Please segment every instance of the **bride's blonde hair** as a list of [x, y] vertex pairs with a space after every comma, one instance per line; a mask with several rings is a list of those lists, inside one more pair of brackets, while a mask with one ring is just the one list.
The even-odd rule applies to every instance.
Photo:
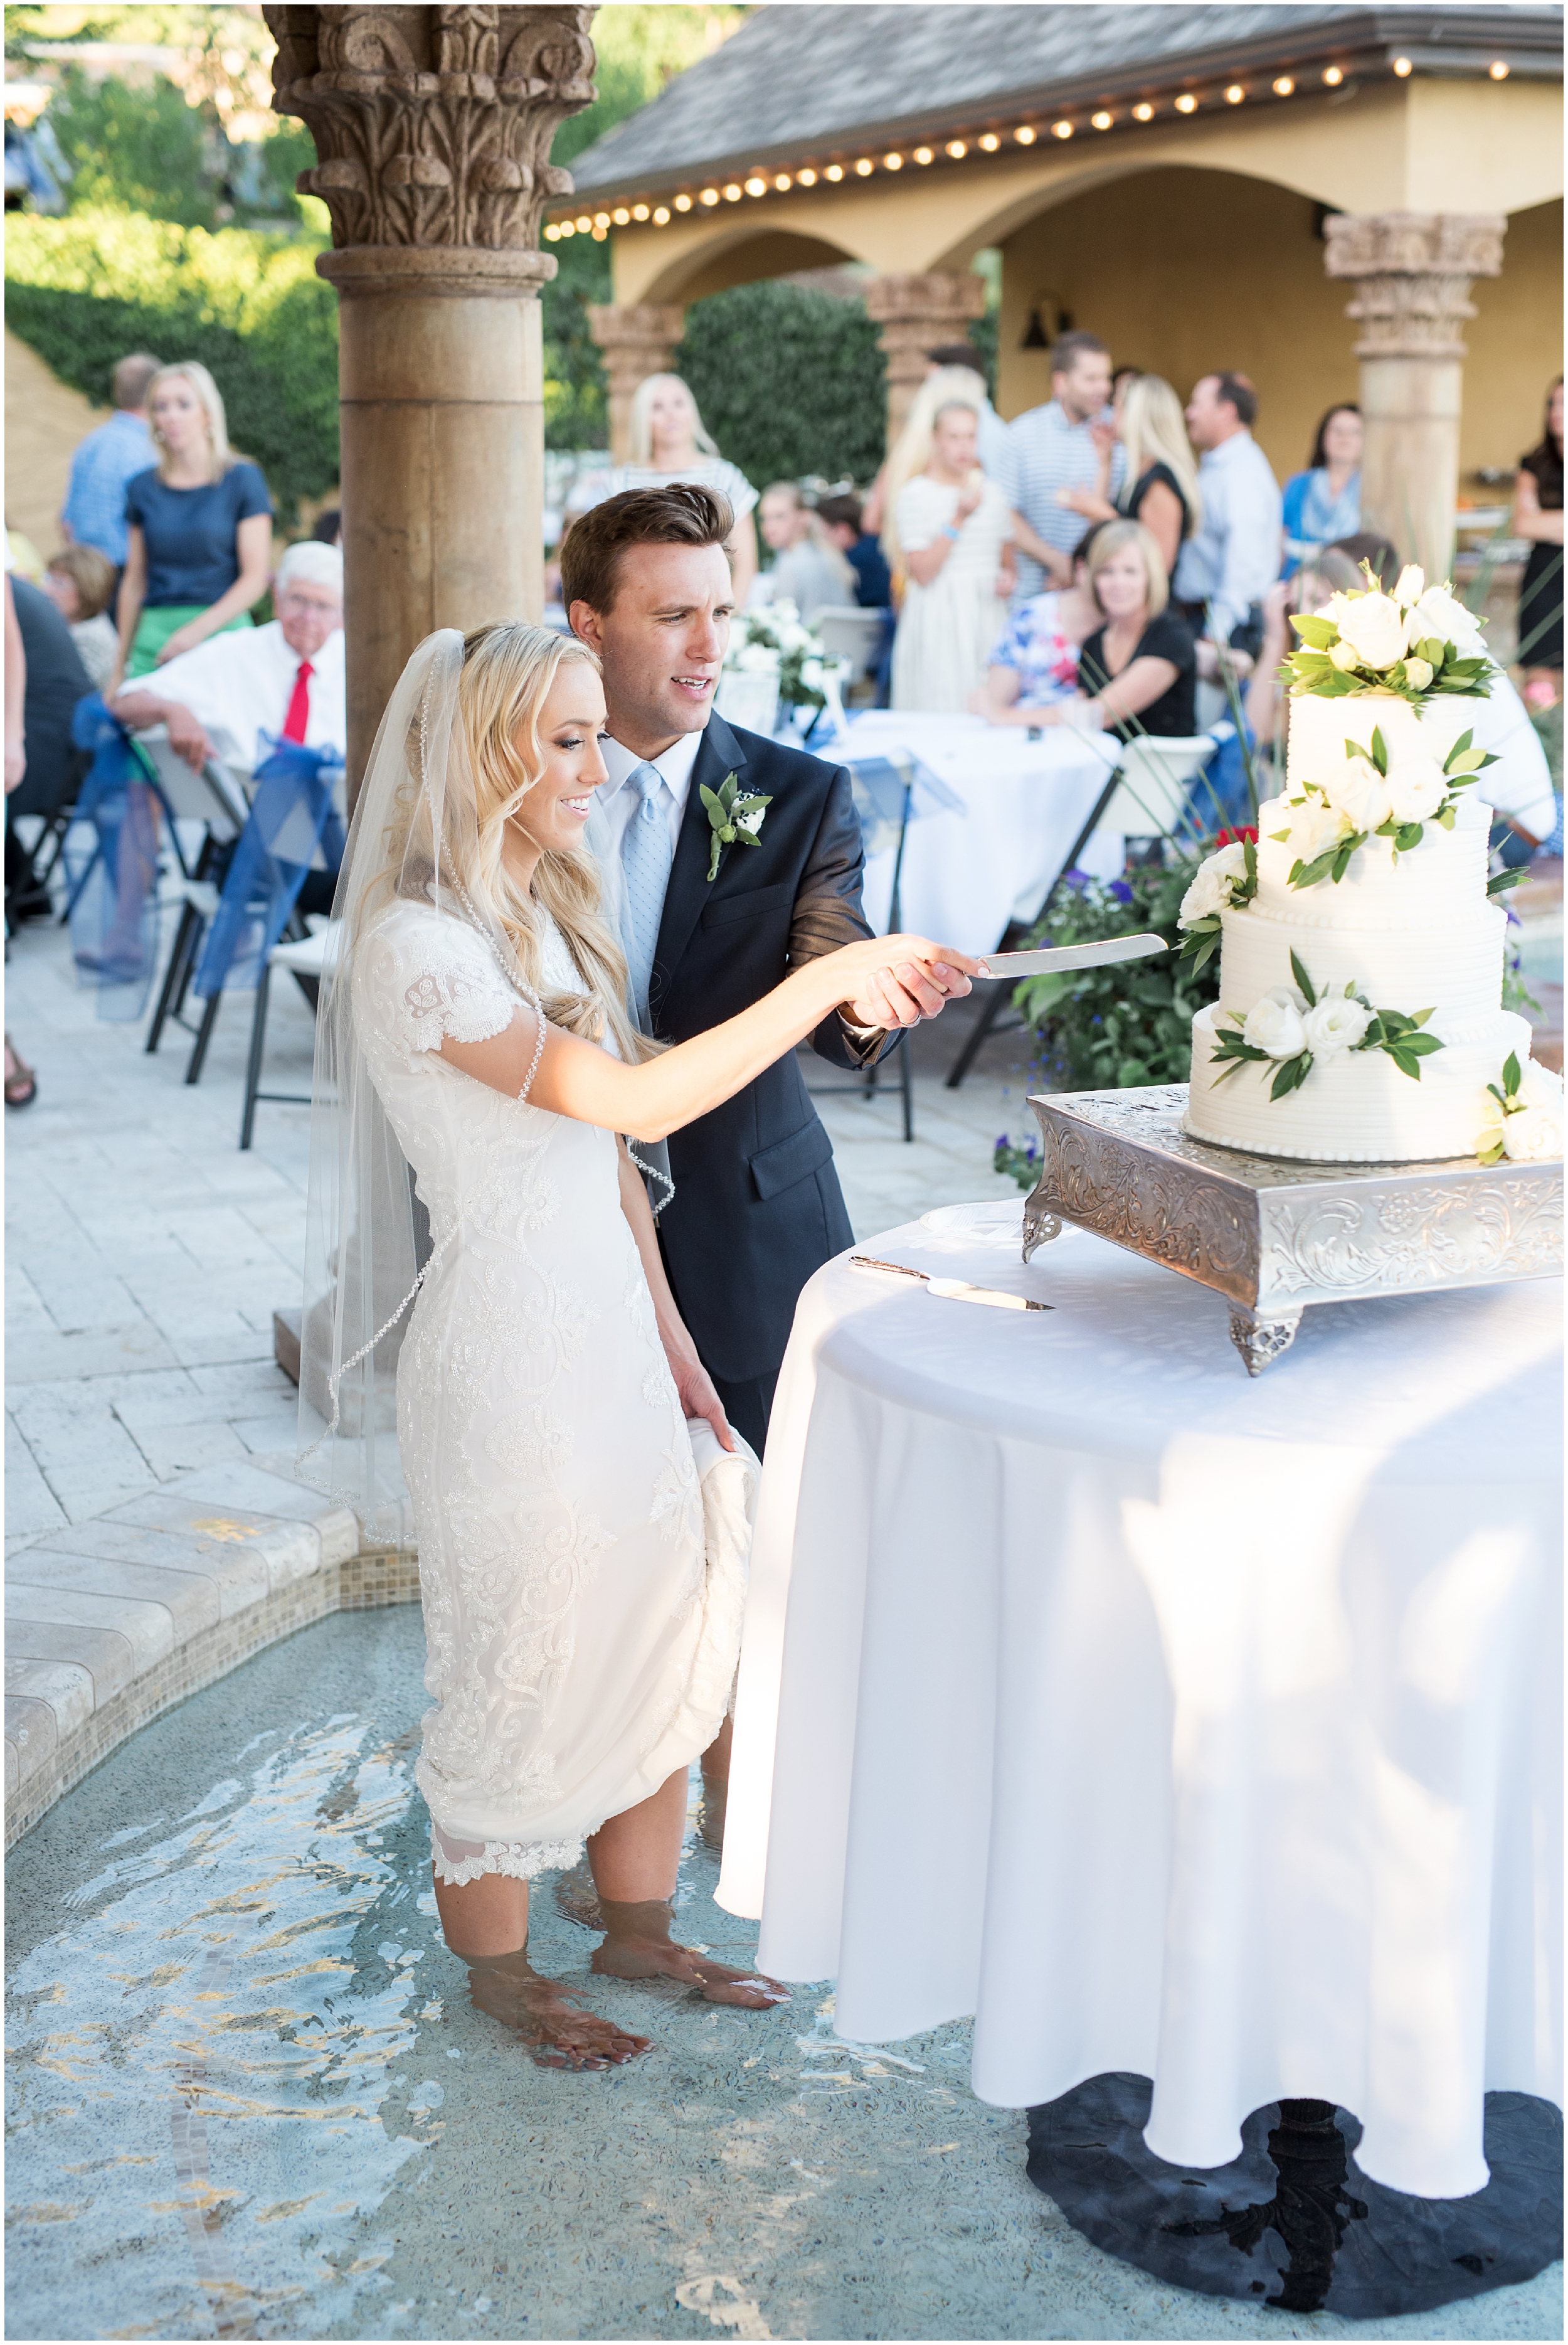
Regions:
[[[610, 1035], [623, 1061], [637, 1064], [657, 1047], [637, 1032], [627, 1009], [627, 962], [602, 912], [598, 870], [589, 852], [543, 852], [527, 891], [506, 870], [502, 854], [506, 827], [542, 775], [548, 756], [539, 736], [543, 707], [563, 666], [578, 663], [600, 673], [600, 661], [582, 642], [539, 626], [505, 622], [483, 625], [464, 636], [455, 726], [473, 788], [472, 821], [450, 800], [460, 742], [453, 741], [440, 862], [480, 918], [501, 930], [551, 1023], [596, 1042]], [[391, 854], [382, 881], [396, 886], [393, 874], [428, 871], [433, 863], [427, 844], [412, 836], [430, 803], [424, 786], [419, 719], [410, 728], [406, 752], [413, 786], [404, 797], [409, 820], [387, 840]], [[585, 983], [583, 990], [564, 992], [545, 983], [536, 912], [540, 905], [552, 917]]]

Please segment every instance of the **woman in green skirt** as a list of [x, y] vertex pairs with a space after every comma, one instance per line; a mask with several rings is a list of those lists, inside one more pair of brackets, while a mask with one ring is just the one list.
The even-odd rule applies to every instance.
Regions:
[[117, 602], [118, 664], [106, 695], [221, 631], [251, 624], [249, 612], [267, 589], [270, 566], [272, 516], [268, 487], [258, 467], [229, 452], [223, 401], [207, 370], [196, 361], [184, 361], [160, 369], [149, 386], [149, 421], [159, 462], [129, 481], [126, 492], [127, 553]]

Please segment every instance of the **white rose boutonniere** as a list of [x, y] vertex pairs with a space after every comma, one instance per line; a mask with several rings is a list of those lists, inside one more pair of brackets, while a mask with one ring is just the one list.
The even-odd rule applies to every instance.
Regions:
[[740, 795], [737, 773], [731, 770], [716, 792], [701, 785], [701, 797], [709, 819], [712, 835], [710, 864], [706, 878], [711, 885], [716, 877], [723, 848], [727, 844], [755, 846], [765, 810], [772, 801], [769, 796]]

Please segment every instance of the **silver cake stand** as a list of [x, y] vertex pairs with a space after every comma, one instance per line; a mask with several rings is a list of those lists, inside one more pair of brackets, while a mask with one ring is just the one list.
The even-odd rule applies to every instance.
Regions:
[[1043, 1171], [1024, 1209], [1024, 1260], [1071, 1223], [1216, 1290], [1230, 1302], [1229, 1330], [1250, 1376], [1257, 1376], [1289, 1347], [1310, 1304], [1455, 1288], [1559, 1274], [1562, 1265], [1563, 1162], [1478, 1164], [1473, 1157], [1393, 1166], [1319, 1165], [1260, 1157], [1194, 1139], [1181, 1131], [1188, 1086], [1172, 1085], [1031, 1097], [1043, 1141]]

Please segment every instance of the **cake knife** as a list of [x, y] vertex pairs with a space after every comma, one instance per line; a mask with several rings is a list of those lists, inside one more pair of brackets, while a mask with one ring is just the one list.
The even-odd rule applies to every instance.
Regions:
[[981, 959], [978, 977], [1013, 980], [1037, 974], [1091, 969], [1139, 959], [1171, 949], [1166, 939], [1157, 934], [1141, 934], [1064, 947], [986, 954]]
[[851, 1255], [852, 1265], [865, 1269], [895, 1274], [923, 1282], [930, 1293], [943, 1299], [956, 1299], [1014, 1310], [1042, 1311], [1053, 1309], [1054, 1305], [1000, 1290], [990, 1289], [966, 1282], [940, 1277], [904, 1265], [858, 1254]]

